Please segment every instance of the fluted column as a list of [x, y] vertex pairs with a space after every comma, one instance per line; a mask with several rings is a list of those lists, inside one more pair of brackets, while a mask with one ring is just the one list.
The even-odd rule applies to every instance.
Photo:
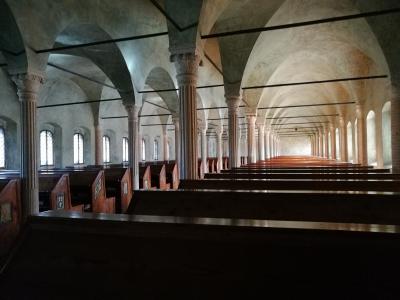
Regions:
[[396, 86], [392, 86], [391, 101], [391, 140], [392, 148], [391, 146], [392, 158], [392, 173], [400, 173], [400, 97], [398, 93], [400, 90]]
[[[173, 124], [174, 124], [175, 138], [175, 161], [178, 168], [179, 170], [180, 162], [180, 130], [179, 123], [180, 125], [179, 117], [176, 115], [175, 114], [172, 118]], [[179, 175], [179, 172], [178, 173]]]
[[94, 125], [95, 133], [95, 165], [99, 165], [103, 164], [103, 132], [101, 124], [99, 122]]
[[325, 158], [329, 158], [330, 154], [329, 143], [329, 127], [325, 127], [327, 128], [324, 128], [325, 134], [325, 149], [324, 153]]
[[168, 161], [169, 160], [169, 156], [168, 141], [168, 137], [167, 128], [163, 128], [163, 159], [164, 161]]
[[263, 124], [259, 124], [257, 125], [258, 129], [258, 144], [259, 160], [265, 160], [265, 143], [264, 145], [265, 137], [265, 125]]
[[255, 163], [256, 161], [256, 156], [255, 137], [255, 129], [256, 115], [254, 114], [247, 114], [248, 128], [248, 157], [249, 163]]
[[240, 153], [239, 149], [240, 141], [239, 136], [238, 130], [239, 132], [238, 115], [238, 109], [240, 101], [240, 96], [226, 96], [226, 101], [228, 108], [228, 119], [229, 141], [229, 162], [230, 168], [236, 167], [240, 167], [240, 156], [239, 158]]
[[265, 152], [265, 159], [269, 159], [270, 158], [269, 147], [269, 139], [270, 129], [268, 128], [265, 129], [264, 137], [265, 143], [264, 142]]
[[274, 156], [273, 142], [273, 138], [274, 134], [272, 130], [271, 129], [269, 136], [269, 146], [270, 158], [273, 158]]
[[180, 128], [181, 136], [180, 143], [180, 178], [185, 179], [197, 179], [197, 126], [197, 117], [196, 94], [197, 76], [198, 68], [200, 60], [198, 55], [193, 53], [181, 53], [171, 55], [171, 61], [175, 62], [175, 66], [177, 71], [177, 78], [179, 89], [179, 104]]
[[361, 165], [365, 166], [368, 164], [367, 151], [366, 130], [366, 123], [364, 115], [364, 108], [362, 104], [358, 104], [356, 105], [357, 127], [357, 141], [358, 157], [358, 161]]
[[336, 131], [334, 126], [332, 126], [330, 127], [331, 139], [331, 155], [332, 159], [336, 160], [337, 156], [336, 155]]
[[217, 174], [218, 172], [219, 174], [223, 167], [222, 165], [223, 151], [222, 139], [223, 129], [221, 125], [221, 128], [220, 128], [216, 130], [217, 138]]
[[341, 154], [340, 156], [342, 161], [347, 162], [348, 160], [348, 156], [347, 133], [347, 127], [345, 123], [343, 118], [340, 118], [339, 122], [340, 126], [340, 150]]
[[204, 173], [208, 173], [207, 162], [207, 150], [208, 146], [207, 141], [207, 127], [202, 127], [201, 130], [201, 157], [203, 169]]
[[133, 104], [125, 104], [125, 108], [127, 112], [128, 118], [128, 145], [129, 149], [128, 153], [129, 159], [129, 163], [131, 170], [132, 174], [132, 178], [133, 188], [135, 190], [139, 189], [139, 115], [138, 117], [140, 108]]
[[38, 166], [37, 139], [38, 135], [37, 128], [37, 103], [38, 93], [44, 81], [43, 77], [30, 73], [25, 74], [20, 74], [16, 75], [12, 78], [16, 85], [19, 99], [21, 103], [21, 157], [21, 169], [22, 191], [21, 204], [22, 222], [25, 222], [28, 216], [39, 212], [38, 185]]

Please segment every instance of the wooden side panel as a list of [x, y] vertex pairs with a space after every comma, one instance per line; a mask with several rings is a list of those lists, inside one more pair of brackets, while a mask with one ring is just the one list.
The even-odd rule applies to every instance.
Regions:
[[71, 210], [72, 207], [71, 202], [70, 186], [69, 181], [69, 175], [67, 174], [63, 174], [65, 175], [62, 175], [57, 183], [53, 189], [50, 196], [51, 200], [51, 209], [53, 210], [58, 209]]
[[92, 184], [92, 211], [95, 212], [100, 213], [105, 211], [103, 210], [107, 210], [106, 199], [105, 179], [104, 172], [105, 171], [101, 170]]
[[121, 180], [121, 213], [125, 213], [128, 207], [132, 197], [132, 188], [131, 169], [127, 168]]
[[0, 193], [0, 257], [6, 253], [9, 249], [17, 235], [19, 231], [20, 227], [21, 206], [20, 199], [20, 179], [11, 179], [3, 189]]

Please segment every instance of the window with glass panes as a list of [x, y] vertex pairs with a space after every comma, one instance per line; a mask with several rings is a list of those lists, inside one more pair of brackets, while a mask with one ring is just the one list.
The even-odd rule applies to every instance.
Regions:
[[84, 142], [83, 135], [79, 133], [75, 133], [74, 136], [74, 164], [84, 164], [83, 153]]
[[53, 136], [52, 132], [47, 130], [44, 130], [40, 132], [40, 165], [43, 166], [52, 166], [54, 163], [53, 158], [54, 160], [53, 151]]

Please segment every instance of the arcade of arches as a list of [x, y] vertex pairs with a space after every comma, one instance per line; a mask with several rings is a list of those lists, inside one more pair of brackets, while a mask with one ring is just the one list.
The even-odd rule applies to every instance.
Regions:
[[215, 173], [220, 173], [228, 164], [231, 169], [284, 157], [303, 157], [331, 163], [390, 170], [391, 174], [400, 173], [400, 102], [398, 89], [400, 85], [400, 37], [397, 31], [400, 24], [398, 0], [157, 0], [116, 0], [54, 1], [0, 0], [0, 173], [19, 172], [21, 180], [21, 210], [22, 220], [40, 212], [39, 174], [46, 170], [122, 164], [131, 169], [132, 192], [142, 187], [141, 165], [175, 160], [180, 180], [195, 180], [212, 171], [206, 162], [215, 159]]

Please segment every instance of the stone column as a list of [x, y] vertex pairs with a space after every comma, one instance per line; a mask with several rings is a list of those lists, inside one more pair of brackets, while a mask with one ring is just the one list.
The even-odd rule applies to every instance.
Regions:
[[177, 78], [179, 89], [179, 109], [181, 138], [180, 151], [180, 179], [197, 179], [197, 113], [196, 92], [198, 67], [200, 60], [198, 55], [194, 53], [179, 53], [171, 55], [171, 61], [175, 62], [175, 66], [177, 71]]
[[258, 142], [259, 150], [258, 148], [259, 156], [259, 160], [263, 161], [264, 159], [265, 161], [265, 143], [264, 145], [265, 137], [265, 125], [263, 124], [259, 124], [257, 125], [258, 129]]
[[[175, 115], [172, 117], [173, 125], [174, 123], [175, 139], [175, 161], [178, 168], [179, 169], [180, 165], [180, 129], [179, 124], [180, 124], [179, 120], [179, 116]], [[179, 171], [178, 170], [178, 175], [179, 173]]]
[[217, 138], [217, 173], [221, 173], [220, 172], [223, 168], [223, 160], [222, 162], [223, 156], [223, 145], [222, 141], [223, 127], [221, 126], [220, 128], [216, 130]]
[[102, 165], [103, 163], [103, 132], [101, 124], [98, 122], [94, 125], [95, 133], [95, 165]]
[[273, 140], [274, 133], [271, 129], [269, 136], [269, 146], [270, 158], [273, 158], [274, 157], [274, 153]]
[[133, 104], [125, 104], [125, 108], [127, 112], [128, 118], [128, 145], [129, 149], [128, 153], [129, 159], [129, 165], [131, 169], [132, 174], [132, 178], [133, 188], [135, 190], [139, 189], [139, 125], [139, 112], [140, 108], [132, 103]]
[[207, 127], [204, 127], [204, 125], [201, 129], [201, 157], [204, 173], [208, 173], [207, 162], [207, 147], [208, 149], [207, 140]]
[[400, 173], [400, 95], [397, 93], [400, 92], [396, 86], [392, 86], [391, 89], [391, 142], [392, 148], [391, 146], [392, 156], [392, 173]]
[[36, 113], [38, 93], [44, 81], [42, 77], [35, 74], [28, 73], [26, 74], [20, 74], [16, 75], [12, 78], [16, 85], [19, 99], [21, 103], [21, 177], [22, 183], [21, 212], [22, 214], [21, 219], [23, 224], [29, 215], [39, 213], [38, 180], [38, 155], [37, 151], [38, 147], [37, 142], [38, 137], [37, 126], [37, 111]]
[[382, 110], [380, 109], [375, 112], [375, 132], [376, 146], [376, 150], [377, 168], [383, 168], [384, 164], [383, 157], [383, 148], [382, 129]]
[[325, 158], [329, 158], [329, 153], [330, 155], [329, 148], [329, 127], [326, 127], [324, 128], [325, 132], [325, 151], [324, 149]]
[[229, 138], [229, 162], [230, 168], [239, 167], [240, 165], [240, 153], [239, 149], [240, 143], [240, 139], [238, 131], [239, 131], [238, 116], [238, 109], [240, 101], [240, 96], [226, 96], [226, 101], [228, 108], [228, 126], [229, 134], [228, 132]]
[[169, 156], [168, 141], [168, 137], [167, 128], [163, 128], [163, 159], [164, 161], [168, 161], [169, 160]]
[[265, 131], [264, 137], [265, 143], [264, 142], [265, 152], [265, 159], [269, 159], [270, 158], [269, 147], [269, 138], [270, 130], [268, 127]]
[[319, 137], [318, 144], [319, 142], [319, 157], [324, 157], [323, 139], [323, 131], [320, 129], [318, 129]]
[[357, 127], [357, 135], [358, 157], [358, 161], [361, 165], [365, 166], [368, 164], [367, 151], [366, 130], [366, 122], [364, 114], [364, 108], [362, 104], [356, 104]]
[[337, 156], [336, 155], [336, 131], [334, 126], [333, 125], [330, 127], [331, 139], [331, 155], [332, 159], [336, 160]]
[[348, 154], [347, 135], [347, 127], [344, 121], [343, 117], [341, 117], [339, 121], [340, 127], [340, 143], [341, 159], [342, 161], [347, 162], [348, 160]]
[[256, 156], [255, 137], [255, 130], [256, 114], [252, 113], [251, 114], [247, 114], [248, 128], [248, 157], [249, 163], [255, 163], [256, 161]]

